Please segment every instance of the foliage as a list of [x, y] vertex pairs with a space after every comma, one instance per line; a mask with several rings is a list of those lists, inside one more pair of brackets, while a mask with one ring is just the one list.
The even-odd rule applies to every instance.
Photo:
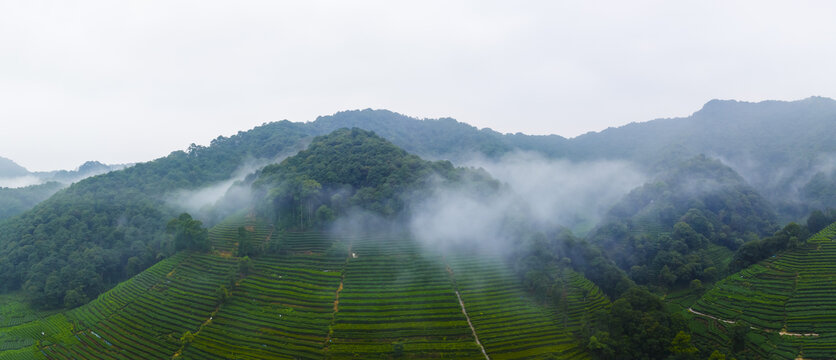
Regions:
[[166, 157], [86, 179], [74, 184], [19, 216], [0, 223], [0, 292], [23, 288], [32, 303], [42, 307], [53, 308], [70, 305], [63, 303], [68, 291], [73, 289], [91, 299], [109, 287], [172, 254], [175, 248], [169, 248], [165, 231], [168, 220], [177, 214], [165, 201], [165, 194], [180, 189], [192, 189], [228, 179], [246, 159], [270, 159], [289, 149], [307, 134], [302, 125], [285, 121], [264, 125], [228, 138], [219, 136], [207, 147], [192, 145], [187, 152], [177, 150]]
[[634, 285], [624, 272], [608, 259], [598, 247], [584, 240], [574, 237], [569, 229], [562, 229], [556, 232], [547, 234], [537, 233], [522, 236], [527, 240], [514, 245], [509, 259], [515, 266], [515, 270], [528, 290], [541, 300], [556, 299], [561, 288], [558, 274], [565, 268], [569, 268], [579, 272], [598, 286], [603, 292], [612, 297], [616, 297]]
[[700, 341], [708, 346], [719, 347], [741, 358], [744, 353], [753, 358], [794, 358], [803, 351], [804, 358], [818, 359], [831, 358], [836, 351], [836, 342], [831, 335], [836, 331], [836, 315], [831, 309], [836, 308], [836, 300], [832, 295], [836, 289], [832, 280], [834, 259], [836, 259], [836, 223], [832, 223], [797, 247], [783, 250], [720, 281], [691, 306], [695, 318], [710, 325], [703, 331], [694, 333], [700, 335]]
[[804, 245], [810, 234], [806, 227], [795, 223], [789, 223], [782, 229], [776, 232], [771, 236], [745, 243], [735, 252], [734, 257], [730, 265], [730, 271], [738, 271], [787, 249], [793, 249]]
[[173, 236], [174, 247], [176, 251], [184, 250], [203, 251], [208, 251], [210, 247], [208, 236], [208, 230], [204, 228], [201, 221], [193, 219], [188, 213], [182, 213], [176, 218], [169, 221], [166, 228], [166, 233]]
[[[267, 166], [259, 174], [254, 184], [269, 201], [262, 205], [262, 211], [274, 218], [278, 227], [304, 229], [321, 225], [346, 212], [349, 208], [357, 207], [390, 217], [404, 209], [404, 199], [434, 179], [432, 174], [443, 181], [452, 181], [460, 178], [467, 173], [478, 174], [472, 171], [454, 168], [449, 161], [428, 162], [410, 154], [371, 132], [355, 128], [338, 130], [328, 135], [315, 138], [308, 148], [278, 164]], [[495, 186], [483, 174], [486, 184]]]
[[0, 187], [0, 220], [6, 219], [30, 209], [39, 203], [45, 200], [60, 190], [64, 185], [57, 182], [48, 182], [37, 185], [32, 185], [20, 188], [4, 188]]
[[689, 335], [684, 332], [685, 322], [681, 315], [668, 313], [664, 309], [661, 299], [640, 287], [634, 286], [625, 292], [623, 296], [615, 301], [608, 312], [598, 314], [597, 320], [590, 323], [584, 332], [586, 348], [598, 359], [663, 359], [680, 351], [687, 353], [693, 353]]
[[662, 167], [666, 170], [653, 181], [631, 192], [609, 212], [608, 218], [590, 235], [590, 241], [604, 249], [607, 255], [623, 269], [628, 270], [632, 279], [640, 284], [668, 287], [687, 284], [695, 279], [712, 281], [728, 265], [713, 255], [712, 246], [722, 246], [732, 249], [775, 228], [775, 216], [768, 204], [732, 170], [718, 161], [700, 156], [685, 161], [672, 160]]

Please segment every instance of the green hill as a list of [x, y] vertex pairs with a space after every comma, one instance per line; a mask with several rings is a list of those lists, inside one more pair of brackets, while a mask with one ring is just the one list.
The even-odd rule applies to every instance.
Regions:
[[836, 271], [836, 222], [812, 237], [795, 249], [785, 251], [730, 276], [719, 282], [690, 308], [692, 329], [710, 346], [735, 346], [745, 354], [755, 358], [785, 359], [800, 357], [807, 359], [832, 359], [836, 351]]
[[389, 234], [328, 234], [317, 232], [271, 232], [252, 217], [234, 217], [210, 230], [213, 244], [235, 244], [239, 238], [228, 229], [243, 227], [259, 242], [279, 242], [287, 251], [265, 255], [253, 260], [229, 255], [229, 251], [216, 249], [210, 255], [184, 252], [162, 261], [79, 308], [15, 326], [0, 327], [1, 359], [124, 359], [175, 358], [191, 359], [394, 358], [485, 358], [474, 336], [478, 337], [488, 356], [494, 359], [545, 358], [588, 359], [569, 331], [577, 322], [570, 320], [588, 304], [594, 309], [609, 304], [595, 287], [576, 273], [566, 276], [579, 286], [578, 293], [567, 293], [569, 313], [562, 314], [534, 302], [525, 294], [512, 272], [499, 261], [463, 254], [450, 259], [426, 254], [408, 237]]
[[48, 182], [41, 184], [28, 186], [20, 188], [0, 188], [0, 221], [12, 217], [32, 208], [37, 204], [47, 199], [65, 186], [58, 182]]
[[772, 233], [775, 229], [776, 217], [769, 204], [733, 170], [716, 160], [703, 156], [698, 156], [684, 161], [674, 160], [667, 163], [660, 175], [648, 183], [632, 191], [611, 209], [603, 223], [589, 235], [590, 241], [600, 246], [606, 254], [631, 276], [637, 283], [664, 287], [687, 286], [691, 280], [713, 281], [726, 270], [729, 258], [713, 256], [717, 247], [726, 247], [728, 251], [735, 250], [748, 240]]
[[228, 179], [249, 159], [274, 159], [281, 154], [292, 149], [307, 135], [301, 125], [285, 121], [268, 124], [228, 138], [219, 136], [209, 147], [191, 146], [187, 152], [176, 151], [165, 157], [80, 181], [61, 191], [19, 216], [0, 223], [0, 291], [24, 290], [30, 302], [44, 308], [56, 308], [73, 305], [64, 299], [70, 290], [82, 294], [83, 300], [94, 298], [104, 290], [155, 263], [160, 258], [174, 253], [164, 234], [166, 222], [177, 213], [166, 201], [167, 195], [179, 189], [195, 189]]

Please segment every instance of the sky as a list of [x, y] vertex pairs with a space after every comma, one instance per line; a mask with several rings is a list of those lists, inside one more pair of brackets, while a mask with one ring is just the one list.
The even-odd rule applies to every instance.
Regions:
[[55, 1], [0, 1], [0, 154], [34, 171], [75, 168], [89, 159], [113, 164], [148, 161], [195, 143], [203, 145], [220, 135], [228, 136], [272, 120], [311, 121], [318, 116], [353, 109], [387, 109], [418, 118], [451, 117], [481, 128], [488, 127], [501, 132], [552, 133], [568, 137], [634, 122], [690, 115], [711, 99], [762, 100], [795, 100], [813, 96], [836, 97], [836, 3], [825, 1], [362, 1]]

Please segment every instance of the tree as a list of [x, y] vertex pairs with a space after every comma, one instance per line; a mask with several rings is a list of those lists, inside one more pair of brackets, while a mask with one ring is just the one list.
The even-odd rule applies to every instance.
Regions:
[[397, 341], [392, 343], [392, 356], [395, 358], [399, 358], [403, 356], [404, 350], [404, 345], [401, 341]]
[[175, 251], [184, 250], [208, 251], [210, 246], [208, 238], [208, 230], [204, 228], [202, 222], [194, 219], [187, 213], [183, 213], [176, 218], [169, 221], [166, 228], [166, 232], [174, 237]]
[[237, 256], [253, 256], [260, 252], [260, 247], [253, 241], [251, 232], [247, 230], [244, 226], [239, 226], [238, 231], [238, 245]]
[[709, 360], [726, 360], [726, 355], [722, 353], [718, 350], [716, 350], [712, 352], [708, 359]]
[[686, 333], [680, 330], [671, 342], [670, 350], [674, 354], [675, 358], [680, 359], [689, 359], [694, 358], [694, 355], [699, 351], [695, 346], [691, 344], [691, 335]]
[[244, 256], [239, 263], [239, 272], [243, 275], [248, 275], [254, 269], [254, 265], [252, 261], [248, 256]]
[[677, 276], [671, 272], [670, 268], [666, 265], [664, 265], [659, 275], [659, 279], [661, 284], [665, 286], [669, 286], [673, 285], [676, 281], [677, 280]]
[[695, 292], [700, 292], [703, 290], [703, 286], [702, 282], [698, 279], [694, 279], [690, 282], [689, 289]]
[[334, 213], [327, 205], [323, 204], [318, 207], [315, 213], [316, 215], [316, 219], [318, 223], [323, 224], [333, 221], [335, 217]]
[[216, 291], [216, 295], [219, 303], [223, 303], [229, 296], [229, 291], [225, 285], [221, 285]]
[[313, 204], [316, 197], [322, 189], [322, 185], [314, 179], [305, 179], [301, 184], [300, 194], [299, 194], [302, 205], [300, 207], [300, 227], [303, 228], [305, 227], [304, 217], [302, 215], [307, 209], [308, 221], [309, 224], [313, 218], [314, 206]]
[[808, 228], [811, 233], [816, 233], [823, 229], [831, 223], [831, 219], [830, 219], [820, 210], [814, 210], [809, 216], [806, 222]]
[[88, 302], [88, 298], [86, 296], [84, 292], [80, 287], [75, 289], [71, 289], [67, 291], [64, 300], [64, 306], [68, 308], [76, 307], [84, 304]]
[[742, 351], [745, 347], [746, 341], [746, 337], [749, 331], [749, 327], [739, 322], [731, 325], [730, 333], [730, 337], [729, 335], [732, 350], [736, 353]]

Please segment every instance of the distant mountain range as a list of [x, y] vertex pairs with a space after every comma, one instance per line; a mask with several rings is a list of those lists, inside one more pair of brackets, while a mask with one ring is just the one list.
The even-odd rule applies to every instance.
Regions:
[[[69, 184], [91, 176], [102, 174], [110, 171], [123, 169], [131, 164], [123, 164], [109, 165], [96, 161], [88, 161], [83, 164], [74, 170], [60, 170], [31, 172], [8, 158], [0, 157], [0, 187], [20, 187], [45, 182], [54, 181], [66, 184]], [[9, 180], [26, 178], [16, 182]]]
[[836, 144], [831, 138], [836, 132], [836, 100], [820, 97], [812, 97], [798, 101], [766, 101], [754, 103], [729, 100], [712, 100], [689, 117], [660, 119], [592, 132], [570, 139], [555, 135], [502, 134], [487, 128], [479, 129], [449, 118], [420, 120], [385, 110], [362, 110], [341, 112], [333, 115], [320, 117], [308, 125], [317, 136], [342, 127], [357, 127], [373, 131], [408, 151], [429, 159], [447, 159], [458, 162], [477, 154], [496, 157], [518, 150], [539, 152], [548, 156], [576, 161], [600, 159], [622, 159], [634, 162], [654, 171], [672, 160], [682, 160], [701, 154], [718, 159], [732, 168], [774, 205], [782, 219], [792, 219], [807, 213], [810, 207], [836, 207], [836, 178]]
[[89, 177], [125, 168], [130, 165], [108, 165], [95, 161], [88, 161], [75, 170], [59, 170], [43, 172], [31, 172], [9, 159], [0, 157], [0, 220], [19, 214], [33, 207], [51, 196], [61, 189], [73, 183]]

